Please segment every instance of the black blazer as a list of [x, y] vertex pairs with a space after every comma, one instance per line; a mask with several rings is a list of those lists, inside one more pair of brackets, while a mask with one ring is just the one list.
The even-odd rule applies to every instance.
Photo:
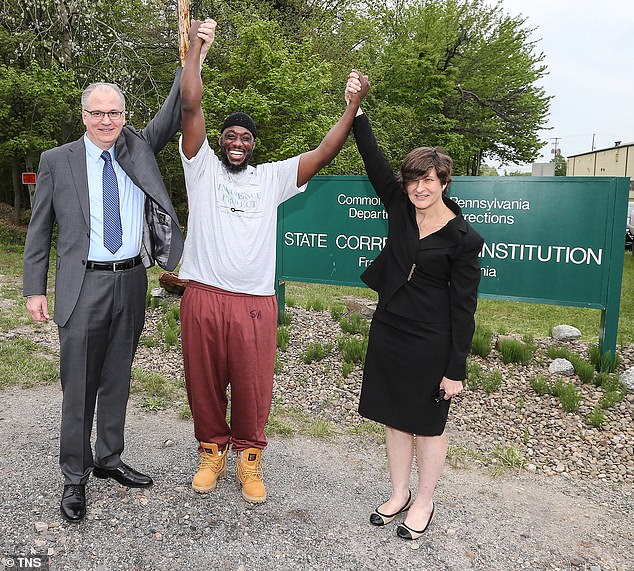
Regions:
[[457, 215], [445, 227], [421, 240], [415, 218], [415, 209], [379, 148], [367, 117], [363, 114], [355, 118], [353, 132], [370, 181], [388, 213], [388, 234], [385, 246], [379, 255], [363, 273], [361, 279], [379, 294], [379, 308], [405, 318], [426, 322], [451, 323], [451, 349], [445, 376], [453, 381], [466, 378], [466, 359], [469, 352], [475, 326], [474, 316], [477, 304], [477, 289], [480, 279], [480, 266], [478, 256], [484, 242], [483, 238], [466, 222], [457, 203], [443, 196], [444, 203]]

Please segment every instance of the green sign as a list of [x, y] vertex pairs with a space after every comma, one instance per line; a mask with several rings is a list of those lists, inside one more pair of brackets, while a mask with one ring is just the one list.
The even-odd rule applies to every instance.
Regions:
[[[618, 177], [456, 177], [450, 188], [450, 197], [459, 204], [465, 217], [486, 240], [480, 258], [482, 278], [478, 294], [483, 297], [604, 309], [601, 341], [611, 352], [615, 349], [623, 260], [624, 235], [629, 179]], [[278, 229], [278, 280], [285, 280], [363, 286], [359, 276], [383, 248], [387, 233], [387, 215], [366, 177], [314, 177], [307, 191], [280, 206]]]

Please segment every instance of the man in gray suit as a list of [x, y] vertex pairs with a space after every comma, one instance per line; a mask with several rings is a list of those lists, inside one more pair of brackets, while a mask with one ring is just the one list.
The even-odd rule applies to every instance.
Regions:
[[[36, 321], [48, 321], [47, 280], [53, 225], [58, 227], [54, 321], [58, 326], [60, 342], [60, 375], [63, 394], [60, 442], [60, 466], [65, 479], [60, 509], [63, 517], [72, 522], [83, 520], [86, 510], [85, 485], [91, 472], [98, 478], [111, 478], [128, 487], [149, 487], [153, 480], [123, 463], [120, 456], [124, 447], [124, 427], [132, 363], [144, 322], [147, 279], [145, 268], [157, 263], [168, 270], [175, 269], [183, 251], [183, 237], [175, 211], [161, 177], [155, 156], [172, 138], [180, 127], [180, 67], [169, 95], [156, 116], [140, 132], [125, 124], [125, 98], [116, 85], [107, 83], [91, 84], [82, 95], [82, 118], [86, 131], [81, 139], [44, 152], [40, 159], [35, 197], [24, 252], [24, 292], [30, 317]], [[97, 397], [99, 401], [94, 460], [90, 440]], [[206, 42], [200, 60], [201, 66], [211, 43]]]

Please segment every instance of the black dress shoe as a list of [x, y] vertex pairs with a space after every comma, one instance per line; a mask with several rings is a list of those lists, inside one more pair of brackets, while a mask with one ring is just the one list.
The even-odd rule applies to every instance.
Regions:
[[79, 522], [85, 517], [86, 511], [85, 485], [65, 485], [64, 488], [60, 506], [61, 515], [69, 522]]
[[412, 502], [412, 498], [411, 489], [408, 492], [408, 498], [406, 502], [401, 509], [392, 514], [384, 514], [379, 512], [378, 508], [371, 514], [370, 519], [370, 524], [377, 526], [382, 526], [386, 525], [390, 523], [394, 520], [396, 516], [408, 510]]
[[400, 538], [408, 540], [415, 540], [419, 538], [426, 532], [429, 527], [433, 517], [435, 509], [435, 506], [432, 502], [432, 509], [429, 518], [423, 530], [415, 530], [409, 526], [404, 522], [397, 527], [397, 534]]
[[152, 478], [137, 471], [124, 463], [121, 463], [121, 465], [113, 469], [108, 469], [95, 466], [93, 470], [93, 476], [100, 478], [112, 478], [124, 486], [131, 488], [143, 488], [151, 486], [153, 482]]

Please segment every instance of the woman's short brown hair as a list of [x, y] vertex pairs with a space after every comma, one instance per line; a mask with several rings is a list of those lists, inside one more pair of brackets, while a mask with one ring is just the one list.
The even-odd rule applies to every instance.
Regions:
[[452, 158], [440, 147], [420, 147], [411, 151], [407, 154], [402, 163], [400, 170], [399, 181], [404, 185], [408, 182], [416, 180], [423, 176], [432, 168], [434, 168], [439, 179], [444, 188], [443, 193], [446, 193], [448, 187], [452, 180], [451, 174], [452, 166]]

